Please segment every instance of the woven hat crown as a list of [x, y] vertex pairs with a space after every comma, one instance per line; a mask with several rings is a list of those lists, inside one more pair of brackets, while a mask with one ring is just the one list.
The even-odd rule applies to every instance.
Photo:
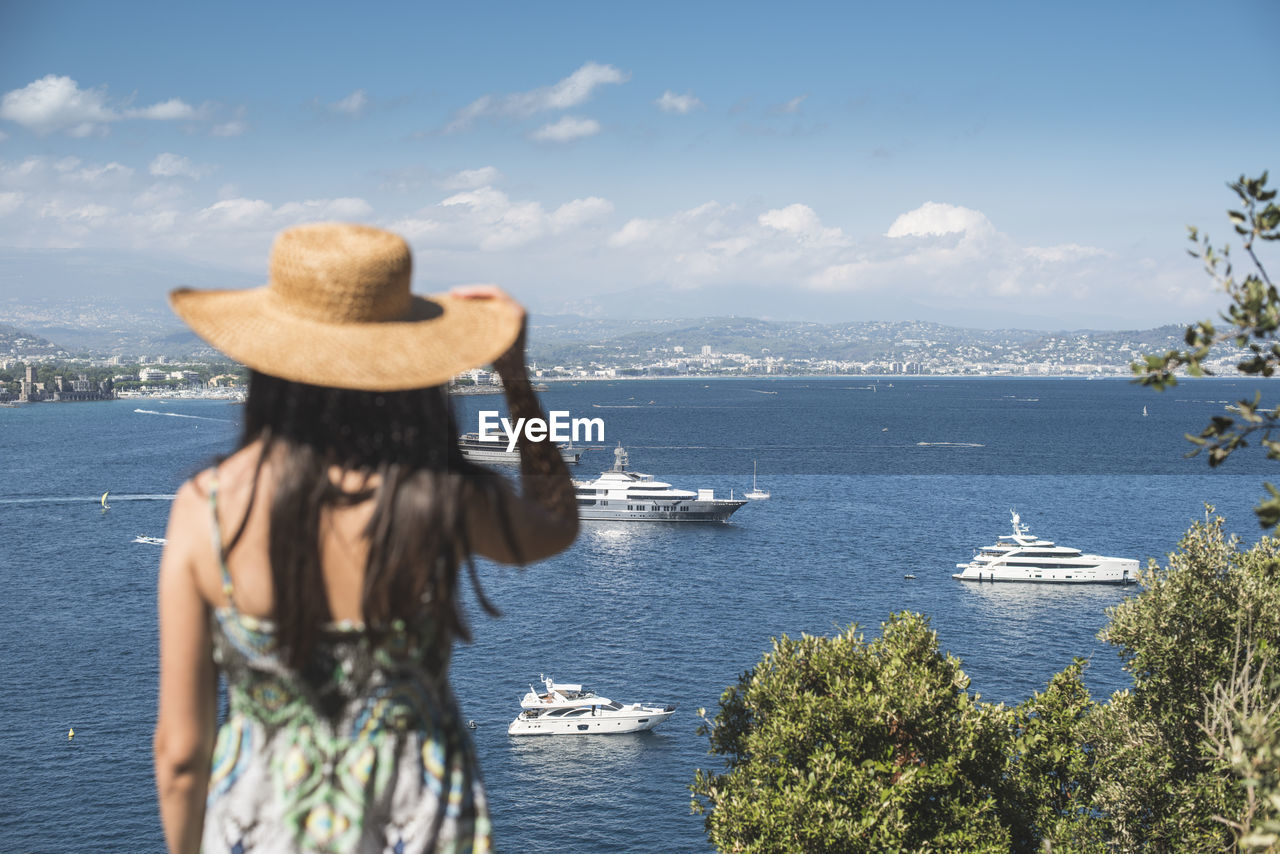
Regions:
[[509, 300], [460, 297], [452, 294], [413, 295], [411, 291], [411, 253], [402, 237], [379, 229], [355, 224], [327, 223], [300, 226], [282, 232], [273, 246], [266, 286], [240, 290], [196, 290], [178, 287], [169, 294], [174, 311], [202, 338], [231, 358], [264, 373], [296, 382], [329, 387], [384, 391], [411, 389], [441, 384], [465, 370], [492, 362], [516, 341], [523, 322], [523, 311]]
[[410, 248], [400, 236], [368, 226], [332, 223], [322, 223], [295, 227], [282, 232], [275, 241], [270, 259], [268, 289], [278, 308], [296, 316], [319, 322], [342, 324], [394, 321], [405, 318], [411, 311], [412, 299], [410, 289], [412, 264]]

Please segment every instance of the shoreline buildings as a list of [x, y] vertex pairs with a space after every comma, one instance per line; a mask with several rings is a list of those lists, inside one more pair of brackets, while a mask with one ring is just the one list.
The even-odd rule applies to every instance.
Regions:
[[[20, 382], [17, 399], [18, 403], [47, 402], [82, 402], [112, 400], [116, 398], [113, 381], [109, 379], [96, 383], [91, 382], [83, 373], [73, 380], [68, 380], [60, 375], [53, 377], [52, 382], [39, 382], [37, 368], [33, 365], [27, 365], [24, 378]], [[0, 392], [0, 399], [8, 399], [11, 395], [7, 392]]]

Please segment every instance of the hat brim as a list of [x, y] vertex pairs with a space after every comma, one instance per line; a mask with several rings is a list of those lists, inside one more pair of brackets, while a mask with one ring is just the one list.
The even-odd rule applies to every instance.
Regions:
[[403, 320], [362, 323], [327, 323], [299, 317], [280, 308], [267, 286], [244, 290], [210, 290], [176, 289], [169, 294], [170, 307], [205, 341], [229, 357], [255, 370], [295, 382], [340, 388], [391, 391], [441, 385], [466, 370], [489, 364], [511, 346], [520, 331], [520, 313], [505, 301], [454, 297], [449, 295], [413, 296], [411, 313]]

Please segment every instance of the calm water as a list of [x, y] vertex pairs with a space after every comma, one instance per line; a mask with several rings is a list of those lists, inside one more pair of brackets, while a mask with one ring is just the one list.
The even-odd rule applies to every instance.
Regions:
[[[695, 718], [780, 634], [827, 633], [856, 622], [873, 632], [888, 613], [906, 608], [931, 615], [944, 647], [962, 658], [976, 690], [989, 699], [1016, 703], [1077, 655], [1090, 656], [1089, 684], [1100, 695], [1127, 684], [1113, 651], [1094, 640], [1107, 608], [1133, 589], [968, 585], [950, 579], [952, 566], [1008, 530], [1012, 507], [1037, 534], [1103, 554], [1162, 558], [1209, 500], [1247, 540], [1258, 536], [1252, 513], [1264, 475], [1280, 476], [1249, 451], [1212, 474], [1202, 460], [1185, 460], [1183, 438], [1253, 386], [1229, 381], [1186, 382], [1163, 396], [1116, 380], [919, 379], [655, 381], [558, 385], [542, 396], [547, 407], [605, 420], [607, 444], [625, 443], [634, 467], [688, 488], [749, 489], [753, 459], [772, 498], [743, 507], [727, 526], [588, 523], [571, 552], [526, 570], [481, 566], [487, 591], [506, 616], [474, 619], [476, 643], [455, 653], [453, 684], [474, 733], [492, 803], [500, 851], [554, 843], [561, 851], [707, 851], [699, 817], [690, 814], [688, 786], [698, 765], [713, 767]], [[0, 408], [0, 582], [0, 851], [162, 851], [149, 762], [156, 680], [154, 598], [159, 548], [130, 542], [137, 534], [163, 535], [169, 498], [184, 478], [235, 441], [239, 409], [221, 402], [124, 402]], [[679, 713], [655, 732], [631, 736], [509, 739], [505, 731], [523, 692], [541, 674], [587, 683], [613, 699], [678, 702]], [[597, 447], [585, 455], [576, 475], [588, 476], [612, 463], [611, 451]], [[463, 399], [463, 429], [475, 429], [475, 410], [499, 406], [499, 396]], [[97, 506], [109, 488], [109, 512]]]

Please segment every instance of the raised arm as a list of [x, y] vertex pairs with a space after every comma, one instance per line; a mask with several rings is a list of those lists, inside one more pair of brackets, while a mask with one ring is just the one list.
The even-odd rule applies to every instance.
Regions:
[[[504, 563], [528, 563], [556, 554], [571, 545], [578, 533], [578, 515], [575, 491], [565, 464], [554, 441], [529, 442], [522, 432], [517, 439], [521, 460], [521, 493], [519, 497], [503, 489], [498, 507], [487, 501], [478, 501], [470, 509], [470, 541], [476, 553]], [[525, 358], [524, 309], [499, 289], [488, 285], [454, 289], [453, 295], [467, 298], [505, 300], [521, 315], [521, 330], [512, 346], [494, 362], [494, 368], [502, 380], [511, 420], [545, 417], [529, 378]], [[512, 542], [503, 533], [504, 526], [509, 529]]]

